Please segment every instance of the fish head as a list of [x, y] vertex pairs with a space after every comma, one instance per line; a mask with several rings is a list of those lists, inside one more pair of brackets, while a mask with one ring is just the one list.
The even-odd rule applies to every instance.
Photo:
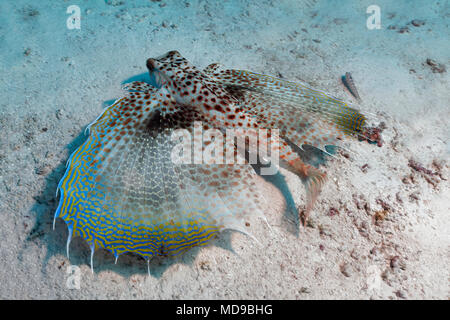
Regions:
[[149, 58], [147, 61], [147, 67], [151, 77], [153, 77], [158, 88], [167, 90], [167, 91], [178, 103], [185, 104], [191, 104], [193, 97], [201, 91], [205, 84], [208, 76], [194, 66], [177, 51], [170, 51], [165, 54], [156, 58]]

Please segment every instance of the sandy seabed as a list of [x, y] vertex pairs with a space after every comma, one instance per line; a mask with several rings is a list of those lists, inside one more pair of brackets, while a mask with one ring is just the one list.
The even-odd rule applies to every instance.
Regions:
[[[349, 299], [449, 299], [450, 242], [449, 137], [450, 97], [448, 68], [450, 61], [449, 21], [450, 9], [447, 1], [376, 1], [381, 11], [381, 29], [367, 29], [367, 8], [373, 1], [166, 1], [41, 1], [0, 1], [0, 129], [0, 298], [21, 299]], [[120, 83], [146, 71], [145, 60], [175, 49], [200, 68], [217, 61], [228, 68], [245, 69], [294, 80], [300, 80], [350, 102], [357, 103], [341, 84], [341, 75], [351, 71], [362, 100], [359, 108], [374, 115], [374, 125], [384, 123], [382, 147], [355, 141], [353, 148], [356, 152], [326, 162], [328, 178], [307, 227], [299, 226], [295, 211], [305, 205], [304, 187], [297, 177], [282, 169], [280, 174], [260, 181], [269, 204], [265, 213], [271, 228], [260, 222], [252, 223], [251, 228], [261, 245], [239, 233], [225, 232], [210, 245], [173, 259], [159, 258], [152, 260], [148, 277], [146, 261], [134, 255], [123, 255], [115, 265], [113, 255], [101, 249], [95, 253], [93, 275], [89, 266], [90, 249], [82, 239], [73, 239], [70, 261], [65, 255], [67, 230], [63, 221], [57, 219], [56, 228], [52, 229], [53, 216], [58, 201], [55, 196], [56, 187], [64, 172], [66, 159], [85, 139], [84, 130], [112, 100], [121, 97]], [[81, 29], [69, 29], [67, 7], [74, 4], [81, 9]], [[68, 282], [70, 266], [80, 267], [80, 289], [71, 289]]]

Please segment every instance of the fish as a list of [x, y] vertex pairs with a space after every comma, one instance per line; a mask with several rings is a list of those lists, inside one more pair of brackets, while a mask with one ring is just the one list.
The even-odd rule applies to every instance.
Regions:
[[[124, 85], [125, 95], [103, 111], [86, 129], [89, 137], [68, 159], [66, 172], [58, 184], [59, 203], [53, 219], [62, 218], [69, 230], [66, 248], [68, 257], [71, 240], [80, 235], [91, 247], [91, 268], [93, 272], [93, 255], [99, 247], [111, 252], [116, 259], [125, 252], [136, 253], [148, 261], [155, 256], [176, 256], [194, 247], [208, 244], [225, 229], [241, 232], [258, 241], [248, 230], [248, 221], [255, 217], [267, 222], [264, 213], [268, 205], [256, 173], [248, 158], [255, 155], [255, 132], [268, 130], [268, 140], [262, 139], [262, 147], [276, 146], [277, 166], [286, 168], [306, 181], [307, 199], [305, 214], [305, 224], [326, 179], [326, 173], [304, 162], [291, 144], [301, 148], [306, 144], [326, 152], [325, 145], [342, 145], [364, 131], [366, 117], [354, 107], [322, 91], [310, 88], [305, 84], [243, 70], [227, 69], [216, 63], [201, 69], [194, 66], [177, 51], [172, 51], [145, 62], [154, 84], [136, 81]], [[200, 141], [200, 154], [204, 153], [209, 147], [198, 133], [203, 132], [215, 132], [214, 144], [221, 134], [226, 138], [233, 132], [231, 141], [233, 162], [208, 161], [204, 158], [197, 161], [179, 162], [179, 154]], [[174, 139], [174, 133], [182, 132], [194, 138], [180, 150], [180, 139]], [[244, 148], [237, 148], [234, 138], [248, 142]], [[220, 157], [224, 149], [220, 146], [214, 150]]]
[[361, 97], [360, 97], [355, 84], [352, 76], [350, 72], [346, 72], [344, 76], [342, 78], [343, 83], [350, 93], [350, 94], [356, 98], [358, 102], [361, 102]]

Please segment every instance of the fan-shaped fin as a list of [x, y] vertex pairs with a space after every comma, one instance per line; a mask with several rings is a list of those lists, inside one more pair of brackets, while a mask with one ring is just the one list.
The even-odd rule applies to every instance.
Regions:
[[60, 184], [60, 204], [54, 217], [62, 217], [73, 232], [73, 236], [80, 235], [91, 244], [92, 253], [99, 247], [108, 249], [117, 257], [124, 252], [135, 252], [146, 258], [156, 255], [175, 255], [191, 247], [208, 243], [221, 230], [228, 228], [245, 231], [245, 218], [256, 213], [262, 214], [261, 196], [254, 182], [255, 174], [250, 165], [232, 166], [218, 164], [200, 165], [174, 163], [171, 155], [175, 142], [171, 139], [174, 129], [185, 129], [192, 133], [193, 121], [203, 119], [200, 115], [186, 106], [178, 106], [166, 100], [157, 92], [150, 94], [135, 92], [117, 102], [106, 110], [90, 127], [90, 135], [84, 144], [74, 152], [67, 170]]

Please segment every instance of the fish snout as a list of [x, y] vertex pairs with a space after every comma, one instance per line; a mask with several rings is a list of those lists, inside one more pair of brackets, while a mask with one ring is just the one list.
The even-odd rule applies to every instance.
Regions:
[[146, 63], [146, 65], [149, 70], [149, 72], [153, 72], [156, 68], [155, 64], [155, 60], [151, 58], [149, 58]]

